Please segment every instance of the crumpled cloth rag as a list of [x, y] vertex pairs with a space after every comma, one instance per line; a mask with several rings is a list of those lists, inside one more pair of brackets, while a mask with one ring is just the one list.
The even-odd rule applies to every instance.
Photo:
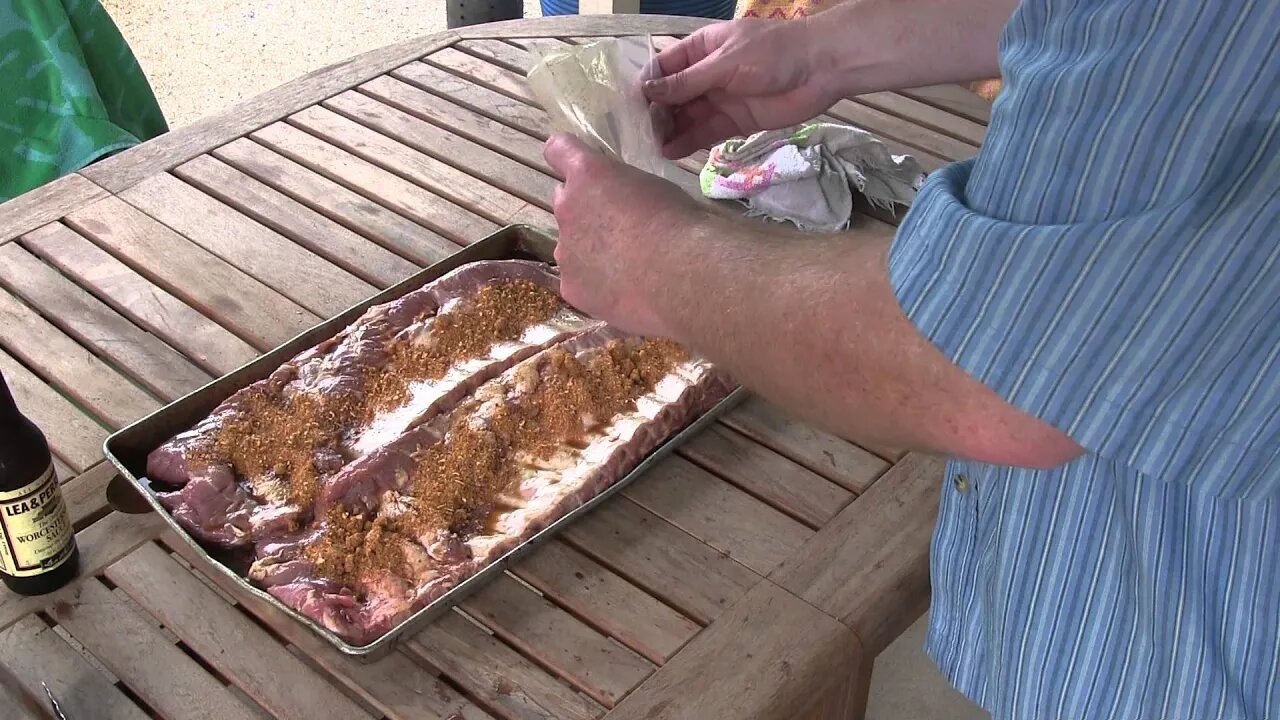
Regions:
[[782, 130], [761, 132], [744, 139], [732, 139], [714, 147], [700, 175], [701, 189], [707, 198], [740, 200], [748, 206], [748, 215], [768, 217], [778, 221], [788, 221], [807, 231], [837, 232], [848, 227], [853, 209], [853, 192], [860, 192], [874, 206], [891, 210], [894, 205], [910, 206], [925, 175], [917, 160], [908, 155], [893, 155], [878, 138], [859, 128], [827, 123], [816, 123]]

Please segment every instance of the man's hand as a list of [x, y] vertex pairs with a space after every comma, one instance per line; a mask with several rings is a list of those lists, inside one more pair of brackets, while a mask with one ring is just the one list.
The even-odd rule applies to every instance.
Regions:
[[566, 301], [585, 312], [634, 334], [664, 336], [670, 334], [654, 311], [652, 299], [660, 289], [663, 263], [673, 250], [669, 241], [686, 231], [705, 213], [688, 195], [670, 183], [597, 154], [568, 135], [556, 135], [546, 144], [545, 157], [553, 169], [566, 180], [556, 190], [552, 203], [560, 232], [555, 256], [561, 271], [561, 292]]
[[816, 17], [785, 22], [747, 19], [707, 26], [661, 52], [657, 60], [664, 77], [646, 84], [645, 93], [651, 101], [673, 107], [674, 128], [668, 135], [663, 153], [675, 159], [724, 140], [762, 130], [778, 129], [809, 121], [844, 96], [950, 82], [979, 80], [998, 76], [998, 38], [1019, 0], [859, 0], [844, 3]]
[[813, 57], [807, 51], [811, 46], [810, 30], [805, 22], [776, 22], [746, 19], [707, 26], [661, 52], [657, 59], [664, 77], [646, 83], [645, 91], [651, 101], [672, 106], [674, 123], [663, 150], [668, 157], [679, 158], [731, 137], [747, 135], [760, 130], [778, 129], [807, 121], [830, 107], [838, 97], [838, 90], [820, 81]]

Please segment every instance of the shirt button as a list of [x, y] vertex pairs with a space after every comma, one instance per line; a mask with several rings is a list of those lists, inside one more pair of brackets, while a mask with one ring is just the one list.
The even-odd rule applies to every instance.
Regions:
[[968, 479], [963, 473], [958, 473], [953, 478], [953, 486], [959, 493], [964, 494], [968, 492], [970, 488], [970, 484]]

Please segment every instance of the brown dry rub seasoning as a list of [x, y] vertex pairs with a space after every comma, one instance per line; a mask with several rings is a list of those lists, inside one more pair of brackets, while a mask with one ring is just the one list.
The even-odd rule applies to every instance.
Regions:
[[[564, 446], [580, 446], [590, 433], [619, 413], [633, 407], [636, 398], [648, 391], [685, 356], [682, 347], [666, 340], [648, 340], [635, 345], [614, 340], [602, 351], [591, 354], [585, 363], [559, 348], [548, 353], [547, 364], [532, 391], [513, 402], [500, 404], [484, 424], [471, 422], [472, 412], [461, 412], [452, 422], [446, 441], [429, 449], [411, 477], [415, 500], [412, 518], [419, 533], [441, 528], [465, 534], [477, 531], [517, 478], [517, 456], [527, 455], [545, 459]], [[475, 410], [476, 404], [462, 410]]]
[[348, 587], [358, 587], [361, 573], [385, 571], [404, 576], [408, 574], [401, 545], [407, 538], [402, 537], [393, 520], [380, 517], [371, 517], [353, 513], [340, 506], [333, 506], [326, 513], [326, 530], [317, 541], [306, 549], [305, 557], [313, 563], [319, 576], [330, 578]]
[[546, 458], [563, 445], [579, 445], [597, 427], [630, 407], [686, 356], [682, 348], [668, 340], [650, 340], [636, 345], [615, 341], [583, 362], [563, 350], [551, 350], [547, 357], [547, 366], [528, 393], [517, 402], [500, 404], [482, 429], [476, 429], [470, 421], [481, 404], [473, 401], [461, 407], [452, 422], [445, 442], [428, 449], [410, 478], [414, 499], [411, 511], [394, 519], [355, 516], [338, 507], [329, 512], [327, 531], [306, 553], [322, 574], [348, 586], [359, 587], [359, 573], [387, 571], [405, 577], [407, 572], [400, 543], [441, 528], [467, 535], [478, 531], [517, 477], [517, 455]]
[[551, 318], [562, 305], [559, 295], [526, 279], [492, 284], [482, 289], [464, 309], [436, 316], [431, 326], [429, 343], [399, 343], [392, 348], [391, 357], [384, 371], [368, 378], [366, 406], [372, 416], [376, 411], [397, 407], [408, 398], [408, 384], [414, 380], [440, 379], [458, 360], [483, 356], [496, 342], [518, 339], [528, 327]]
[[196, 455], [204, 460], [229, 460], [240, 477], [262, 477], [269, 471], [288, 482], [290, 502], [306, 507], [314, 502], [319, 473], [315, 463], [318, 450], [339, 453], [343, 431], [373, 417], [377, 411], [399, 405], [408, 397], [408, 385], [413, 381], [438, 379], [457, 361], [480, 356], [496, 342], [515, 340], [530, 326], [551, 318], [563, 304], [555, 292], [526, 280], [491, 282], [453, 312], [434, 318], [426, 344], [397, 343], [391, 350], [391, 359], [385, 367], [371, 370], [364, 380], [365, 393], [361, 397], [300, 394], [286, 396], [260, 388], [251, 389], [244, 411], [223, 424], [210, 446]]
[[223, 425], [215, 436], [211, 447], [201, 454], [207, 457], [230, 460], [237, 476], [259, 478], [272, 474], [288, 483], [288, 501], [305, 507], [313, 503], [317, 492], [318, 472], [316, 457], [317, 449], [338, 447], [343, 421], [350, 411], [340, 397], [326, 400], [310, 395], [299, 395], [286, 399], [264, 388], [253, 388], [249, 392], [242, 411]]

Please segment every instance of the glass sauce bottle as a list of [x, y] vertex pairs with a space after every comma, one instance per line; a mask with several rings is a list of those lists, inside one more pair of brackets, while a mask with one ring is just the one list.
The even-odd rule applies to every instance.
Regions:
[[0, 580], [14, 592], [24, 595], [38, 595], [51, 592], [67, 584], [77, 574], [79, 557], [69, 513], [63, 498], [46, 439], [40, 430], [19, 411], [4, 379], [0, 374]]

